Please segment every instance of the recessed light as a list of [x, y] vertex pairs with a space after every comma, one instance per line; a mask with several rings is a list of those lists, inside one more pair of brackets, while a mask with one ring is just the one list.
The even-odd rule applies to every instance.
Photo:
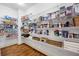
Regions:
[[24, 3], [16, 3], [19, 5], [24, 5]]

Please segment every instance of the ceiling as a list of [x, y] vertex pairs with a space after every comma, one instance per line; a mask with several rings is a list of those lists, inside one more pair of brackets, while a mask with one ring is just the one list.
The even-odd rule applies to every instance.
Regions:
[[16, 9], [20, 9], [25, 10], [31, 7], [37, 3], [25, 3], [22, 5], [20, 5], [16, 3], [0, 3], [2, 5], [12, 8]]

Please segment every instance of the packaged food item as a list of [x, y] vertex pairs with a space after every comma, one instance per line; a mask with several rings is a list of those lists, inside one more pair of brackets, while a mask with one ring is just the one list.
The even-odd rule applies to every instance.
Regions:
[[30, 36], [30, 34], [22, 34], [21, 36], [27, 37], [26, 38]]
[[49, 35], [49, 30], [44, 30], [44, 34], [47, 35]]
[[24, 15], [26, 16], [21, 16], [21, 21], [24, 22], [29, 20], [29, 19], [28, 15]]
[[59, 10], [55, 12], [55, 18], [58, 19], [59, 19], [60, 13], [59, 15]]
[[54, 35], [59, 36], [59, 30], [55, 30], [54, 33]]
[[65, 17], [66, 13], [67, 12], [64, 12], [60, 13], [60, 15], [61, 19], [63, 17]]
[[75, 34], [74, 32], [73, 37], [74, 38], [75, 38], [79, 39], [79, 34]]
[[75, 3], [74, 7], [75, 9], [75, 15], [78, 16], [79, 16], [79, 3]]
[[4, 20], [3, 22], [6, 24], [12, 24], [12, 21], [10, 20]]
[[70, 26], [70, 22], [68, 20], [64, 25], [64, 27], [69, 27]]
[[63, 7], [60, 7], [60, 13], [62, 13], [66, 11], [66, 10], [65, 6], [61, 6]]
[[0, 29], [4, 29], [4, 25], [2, 24], [0, 24]]
[[57, 18], [55, 16], [55, 12], [53, 12], [51, 16], [52, 20], [53, 19]]
[[3, 17], [6, 19], [9, 20], [13, 19], [12, 18], [12, 17], [7, 15]]
[[74, 12], [74, 10], [73, 6], [69, 6], [68, 8], [67, 6], [66, 12], [66, 16], [73, 16]]
[[68, 38], [68, 31], [62, 31], [62, 37], [67, 38]]
[[40, 34], [42, 34], [42, 30], [40, 30]]
[[3, 36], [4, 34], [4, 29], [0, 29], [0, 36]]
[[79, 25], [79, 16], [77, 16], [73, 18], [74, 26], [78, 27]]
[[73, 34], [75, 33], [69, 33], [68, 36], [69, 38], [73, 38]]
[[5, 27], [5, 29], [9, 29], [7, 28], [13, 29], [13, 25], [6, 24]]

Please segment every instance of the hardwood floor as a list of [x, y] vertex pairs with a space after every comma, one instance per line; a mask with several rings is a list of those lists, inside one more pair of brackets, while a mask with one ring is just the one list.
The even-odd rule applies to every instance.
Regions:
[[15, 45], [4, 48], [1, 49], [1, 55], [4, 56], [45, 56], [45, 55], [36, 50], [25, 44], [20, 44], [22, 45]]
[[0, 57], [1, 55], [1, 48], [0, 50]]

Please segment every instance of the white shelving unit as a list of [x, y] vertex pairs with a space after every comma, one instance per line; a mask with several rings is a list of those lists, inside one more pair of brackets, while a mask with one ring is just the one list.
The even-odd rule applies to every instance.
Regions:
[[[56, 36], [54, 35], [54, 30], [61, 30], [61, 31], [64, 30], [64, 31], [68, 31], [68, 33], [76, 33], [76, 34], [79, 34], [79, 26], [68, 26], [68, 27], [61, 27], [60, 25], [59, 27], [53, 27], [52, 28], [50, 26], [48, 26], [50, 24], [50, 21], [42, 21], [39, 24], [48, 24], [46, 28], [44, 27], [43, 29], [41, 26], [40, 28], [36, 27], [36, 30], [40, 31], [39, 30], [49, 30], [49, 35], [45, 35], [43, 32], [42, 34], [36, 33], [33, 32], [33, 33], [31, 33], [31, 36], [33, 36], [33, 37], [45, 37], [45, 38], [48, 38], [49, 40], [55, 40], [55, 41], [63, 42], [64, 43], [64, 49], [66, 49], [70, 51], [71, 50], [72, 52], [76, 52], [77, 53], [76, 49], [75, 51], [73, 51], [74, 50], [74, 47], [72, 47], [72, 48], [70, 47], [71, 44], [69, 46], [68, 45], [66, 45], [67, 43], [66, 42], [70, 42], [71, 43], [72, 42], [72, 43], [77, 43], [79, 45], [79, 38], [70, 38], [68, 37], [68, 38], [65, 38], [60, 36]], [[56, 21], [53, 21], [54, 24], [55, 22], [60, 23], [62, 20], [60, 20], [58, 21], [54, 19]], [[67, 21], [69, 20], [69, 21], [71, 21], [71, 19], [70, 20], [68, 19], [67, 20], [65, 19], [65, 20], [63, 20], [65, 22], [65, 20]], [[71, 17], [73, 19], [74, 16], [73, 17]], [[75, 46], [74, 44], [72, 45]], [[67, 48], [67, 46], [69, 47]], [[69, 48], [71, 48], [70, 50]], [[71, 49], [73, 49], [72, 51]], [[67, 16], [65, 17], [66, 18]], [[62, 18], [62, 17], [59, 17]], [[53, 20], [53, 19], [50, 19]], [[79, 51], [77, 48], [78, 51]], [[73, 5], [74, 6], [74, 4]], [[77, 46], [78, 47], [78, 46]]]

